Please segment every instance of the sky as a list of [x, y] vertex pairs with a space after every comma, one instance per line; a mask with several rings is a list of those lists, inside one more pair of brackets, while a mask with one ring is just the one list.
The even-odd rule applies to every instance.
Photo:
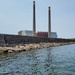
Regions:
[[[36, 1], [36, 29], [37, 33], [39, 31], [43, 31], [47, 32], [48, 30], [48, 8], [50, 5], [51, 9], [51, 31], [53, 32], [57, 32], [58, 38], [75, 38], [75, 0], [35, 0], [34, 1]], [[18, 34], [18, 31], [23, 30], [32, 30], [33, 21], [33, 0], [5, 0], [0, 0], [0, 33], [3, 34], [1, 33], [6, 34]]]

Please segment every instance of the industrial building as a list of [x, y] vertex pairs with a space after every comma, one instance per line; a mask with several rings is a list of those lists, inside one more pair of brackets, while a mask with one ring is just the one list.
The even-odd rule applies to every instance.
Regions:
[[57, 33], [55, 32], [51, 32], [51, 36], [49, 37], [48, 36], [48, 32], [37, 32], [36, 35], [38, 37], [42, 37], [51, 38], [57, 38]]
[[[29, 30], [21, 30], [23, 31], [19, 31], [18, 34], [18, 35], [27, 36], [34, 36], [32, 34], [33, 32]], [[36, 37], [43, 37], [48, 38], [48, 32], [37, 32], [36, 35]], [[51, 32], [51, 38], [57, 38], [57, 33], [55, 32]]]
[[48, 32], [37, 32], [36, 35], [38, 37], [44, 37], [48, 38]]

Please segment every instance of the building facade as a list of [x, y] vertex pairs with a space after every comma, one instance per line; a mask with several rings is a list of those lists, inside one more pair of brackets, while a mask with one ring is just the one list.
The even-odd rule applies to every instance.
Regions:
[[38, 37], [43, 37], [47, 38], [48, 36], [48, 32], [37, 32], [36, 35]]

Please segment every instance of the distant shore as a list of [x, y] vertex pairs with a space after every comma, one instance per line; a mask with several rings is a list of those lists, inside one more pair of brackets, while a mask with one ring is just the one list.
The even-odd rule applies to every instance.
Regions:
[[68, 42], [62, 43], [58, 43], [52, 42], [54, 43], [49, 43], [43, 42], [45, 43], [40, 42], [42, 43], [38, 43], [28, 44], [21, 44], [17, 45], [14, 47], [0, 47], [0, 54], [5, 53], [20, 52], [29, 50], [36, 49], [45, 48], [59, 46], [73, 44], [75, 44], [75, 42]]

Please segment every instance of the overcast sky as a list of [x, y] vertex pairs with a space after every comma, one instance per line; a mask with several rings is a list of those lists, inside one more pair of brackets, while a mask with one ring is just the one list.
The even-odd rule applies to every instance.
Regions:
[[[57, 32], [59, 38], [74, 38], [75, 36], [75, 0], [35, 0], [36, 2], [36, 26], [37, 31], [46, 31], [47, 33], [48, 29], [48, 6], [52, 7], [51, 8], [51, 31], [53, 32]], [[19, 32], [17, 31], [24, 30], [32, 30], [32, 24], [33, 20], [32, 22], [33, 15], [32, 14], [34, 13], [32, 13], [33, 0], [0, 0], [0, 33], [9, 34], [16, 34]]]

